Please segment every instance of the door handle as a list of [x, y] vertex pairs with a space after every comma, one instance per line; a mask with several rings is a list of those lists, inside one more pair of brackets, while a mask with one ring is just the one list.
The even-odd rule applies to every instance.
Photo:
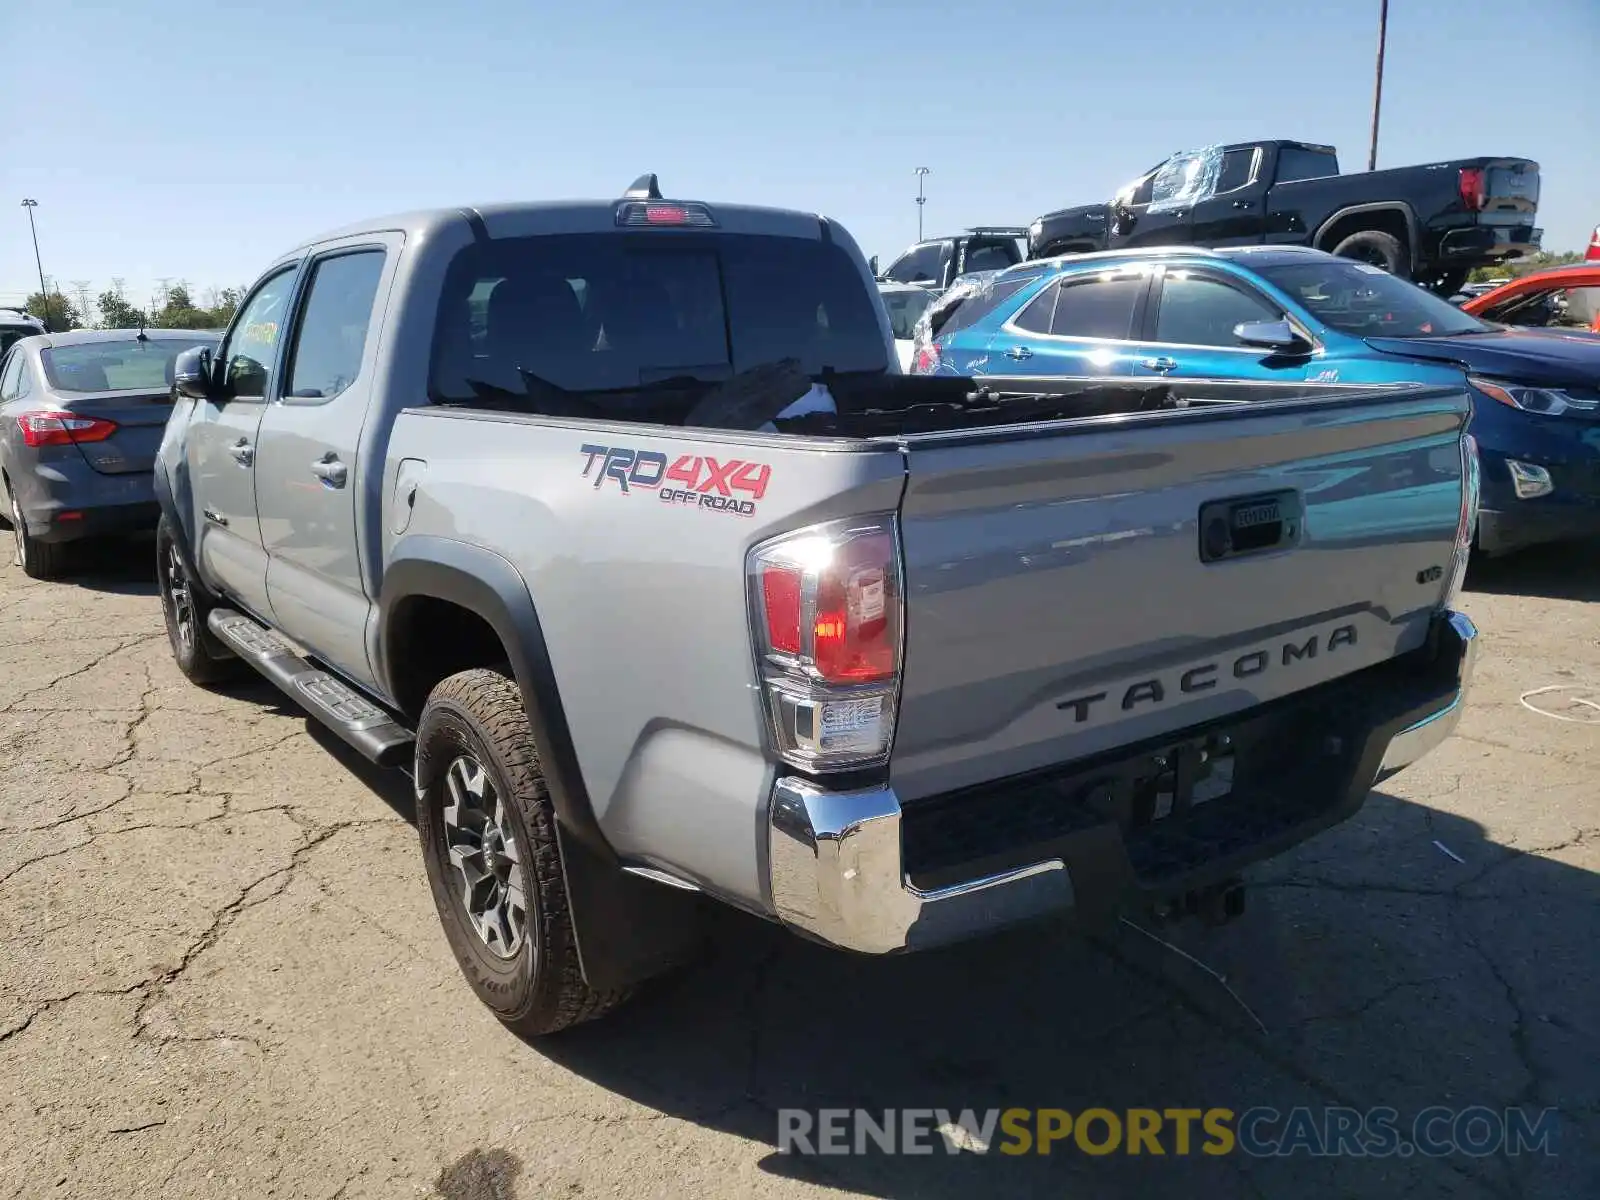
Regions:
[[202, 511], [204, 516], [207, 521], [222, 527], [227, 527], [229, 523], [228, 519], [217, 511], [207, 508]]
[[348, 476], [348, 469], [331, 450], [323, 458], [312, 463], [311, 470], [326, 486], [337, 489], [345, 486]]
[[1177, 360], [1167, 357], [1140, 359], [1140, 366], [1163, 374], [1174, 370], [1178, 365]]
[[254, 449], [246, 439], [241, 438], [229, 447], [229, 454], [240, 466], [247, 467], [253, 465]]
[[1006, 351], [1006, 355], [1015, 360], [1023, 360], [1033, 357], [1033, 352], [1027, 346], [1013, 346]]

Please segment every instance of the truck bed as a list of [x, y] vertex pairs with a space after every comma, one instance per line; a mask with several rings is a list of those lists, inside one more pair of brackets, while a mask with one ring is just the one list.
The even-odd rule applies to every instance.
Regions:
[[[1323, 684], [1417, 647], [1448, 586], [1461, 503], [1464, 390], [1205, 384], [1084, 388], [1030, 395], [980, 392], [970, 379], [879, 377], [876, 382], [836, 380], [840, 414], [805, 417], [778, 434], [433, 407], [402, 412], [387, 453], [390, 489], [405, 461], [425, 463], [407, 530], [386, 532], [386, 559], [403, 539], [459, 539], [495, 550], [516, 568], [536, 602], [587, 790], [604, 833], [620, 855], [660, 864], [757, 911], [767, 907], [760, 864], [749, 856], [750, 800], [773, 777], [748, 637], [745, 556], [761, 540], [814, 523], [869, 513], [897, 513], [901, 537], [907, 634], [891, 778], [906, 803], [1129, 744]], [[1246, 548], [1208, 561], [1205, 527], [1221, 520]]]

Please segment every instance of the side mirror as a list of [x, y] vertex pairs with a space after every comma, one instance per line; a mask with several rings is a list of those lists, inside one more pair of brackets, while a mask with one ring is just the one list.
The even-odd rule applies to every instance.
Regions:
[[1248, 322], [1236, 325], [1233, 332], [1237, 341], [1243, 345], [1267, 349], [1277, 353], [1290, 354], [1302, 353], [1310, 349], [1309, 344], [1293, 328], [1287, 320]]
[[870, 272], [874, 279], [879, 281], [883, 280], [880, 272], [879, 257], [875, 255], [870, 258], [868, 263]]
[[211, 348], [202, 346], [185, 350], [176, 357], [173, 368], [173, 386], [179, 395], [190, 399], [205, 400], [213, 398], [216, 391], [213, 374], [213, 356]]

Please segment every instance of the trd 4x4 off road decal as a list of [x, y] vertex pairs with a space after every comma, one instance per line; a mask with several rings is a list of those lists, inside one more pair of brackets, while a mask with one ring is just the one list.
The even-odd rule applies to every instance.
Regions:
[[743, 516], [753, 516], [771, 480], [770, 465], [734, 458], [720, 459], [707, 455], [682, 455], [670, 462], [663, 452], [584, 444], [579, 450], [585, 457], [582, 477], [593, 477], [596, 490], [611, 482], [625, 495], [654, 491], [660, 502]]

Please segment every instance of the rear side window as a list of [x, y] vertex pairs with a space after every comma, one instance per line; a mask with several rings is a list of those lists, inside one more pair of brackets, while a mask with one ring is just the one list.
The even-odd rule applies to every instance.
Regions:
[[1136, 304], [1148, 279], [1142, 274], [1108, 276], [1098, 275], [1082, 281], [1067, 281], [1062, 284], [1053, 311], [1050, 332], [1056, 336], [1125, 340], [1129, 338]]
[[447, 274], [434, 343], [432, 394], [437, 401], [465, 403], [505, 394], [521, 398], [550, 387], [569, 392], [621, 391], [682, 377], [713, 382], [756, 366], [792, 357], [808, 372], [886, 371], [888, 363], [875, 300], [854, 262], [840, 247], [819, 240], [760, 236], [581, 234], [477, 242], [460, 252]]
[[1292, 147], [1283, 147], [1279, 152], [1276, 183], [1285, 183], [1300, 180], [1333, 176], [1339, 173], [1337, 158], [1335, 154]]
[[960, 331], [976, 323], [1024, 288], [1037, 280], [1037, 274], [991, 282], [972, 292], [948, 301], [942, 299], [936, 304], [930, 322], [930, 337], [936, 337]]
[[962, 269], [964, 273], [993, 270], [1001, 270], [1016, 264], [1021, 258], [1014, 244], [991, 242], [969, 245]]
[[16, 399], [21, 391], [20, 385], [23, 362], [23, 354], [19, 352], [6, 359], [0, 373], [0, 401]]
[[1155, 339], [1160, 342], [1184, 345], [1230, 347], [1239, 345], [1232, 330], [1240, 323], [1279, 320], [1283, 314], [1260, 298], [1217, 280], [1184, 272], [1168, 272], [1163, 282], [1157, 316]]
[[174, 360], [182, 352], [195, 346], [212, 346], [216, 341], [210, 337], [185, 340], [174, 338], [152, 338], [143, 342], [131, 338], [127, 340], [100, 341], [53, 347], [41, 351], [40, 357], [47, 380], [52, 388], [64, 391], [95, 393], [129, 390], [160, 392], [170, 388]]
[[295, 338], [287, 394], [295, 398], [330, 399], [339, 395], [356, 379], [362, 363], [376, 295], [386, 256], [381, 250], [342, 254], [320, 260], [314, 267]]

